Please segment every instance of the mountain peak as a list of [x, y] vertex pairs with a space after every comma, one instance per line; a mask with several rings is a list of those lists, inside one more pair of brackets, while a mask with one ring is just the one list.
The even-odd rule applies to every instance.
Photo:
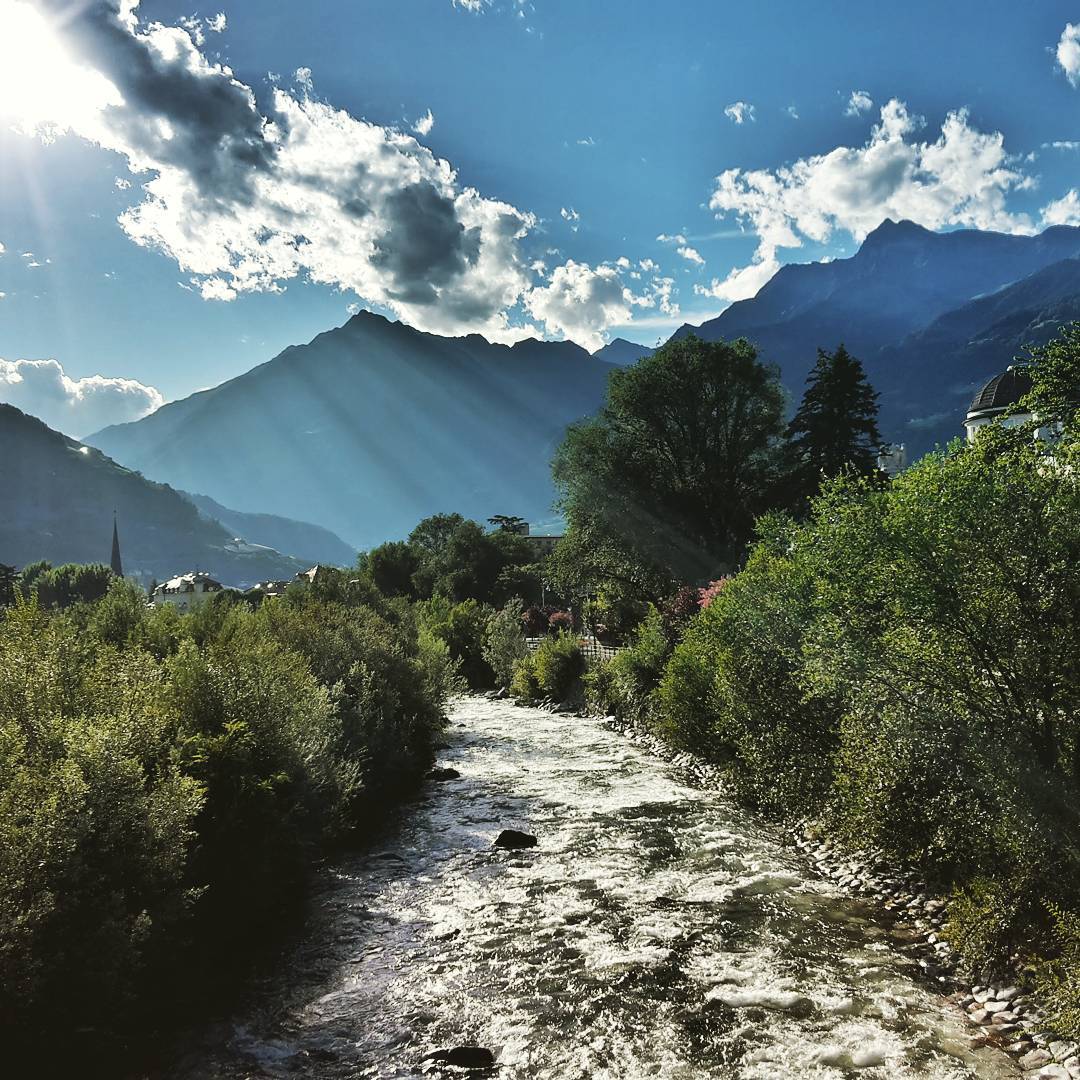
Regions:
[[886, 243], [892, 243], [898, 240], [920, 237], [927, 237], [935, 235], [932, 231], [908, 219], [895, 220], [887, 217], [874, 229], [866, 235], [861, 246], [860, 250]]

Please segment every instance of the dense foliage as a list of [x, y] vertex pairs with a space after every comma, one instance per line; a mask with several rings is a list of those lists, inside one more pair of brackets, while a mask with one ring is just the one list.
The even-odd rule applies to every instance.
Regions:
[[708, 343], [692, 336], [671, 341], [638, 364], [611, 373], [606, 403], [596, 417], [572, 426], [556, 456], [554, 474], [569, 528], [557, 555], [565, 587], [616, 587], [629, 596], [656, 600], [668, 594], [678, 582], [707, 580], [738, 560], [752, 532], [755, 516], [768, 507], [781, 467], [784, 397], [776, 371], [759, 361], [754, 347], [745, 341]]
[[0, 1017], [9, 1047], [53, 1031], [69, 1046], [75, 1029], [120, 1032], [136, 1017], [147, 1024], [167, 991], [181, 997], [197, 978], [218, 978], [226, 961], [278, 919], [295, 895], [313, 851], [326, 842], [369, 828], [390, 800], [422, 776], [443, 723], [443, 702], [460, 685], [448, 648], [433, 635], [417, 631], [410, 615], [342, 573], [257, 608], [221, 599], [206, 603], [190, 615], [149, 607], [140, 589], [116, 579], [101, 600], [47, 609], [40, 599], [49, 570], [38, 575], [37, 597], [18, 599], [0, 614]]
[[[725, 765], [733, 787], [746, 801], [773, 814], [818, 817], [851, 846], [876, 849], [895, 861], [918, 866], [953, 897], [949, 936], [973, 969], [1000, 963], [1012, 948], [1046, 926], [1053, 910], [1059, 938], [1076, 925], [1080, 906], [1080, 617], [1080, 444], [1070, 431], [1052, 447], [1033, 438], [1033, 426], [1008, 430], [991, 426], [972, 444], [929, 456], [885, 487], [850, 475], [827, 483], [802, 526], [780, 516], [761, 520], [759, 541], [744, 569], [723, 585], [690, 623], [658, 680], [649, 657], [660, 655], [660, 620], [647, 619], [630, 649], [590, 678], [606, 707], [645, 718], [678, 744]], [[1063, 992], [1078, 996], [1067, 965], [1058, 969]], [[1067, 946], [1080, 956], [1080, 940]]]

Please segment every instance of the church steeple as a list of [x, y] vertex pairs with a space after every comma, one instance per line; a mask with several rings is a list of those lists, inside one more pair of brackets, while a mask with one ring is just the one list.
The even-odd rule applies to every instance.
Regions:
[[114, 510], [114, 523], [112, 543], [111, 564], [112, 573], [118, 577], [123, 577], [123, 571], [117, 525], [116, 513]]

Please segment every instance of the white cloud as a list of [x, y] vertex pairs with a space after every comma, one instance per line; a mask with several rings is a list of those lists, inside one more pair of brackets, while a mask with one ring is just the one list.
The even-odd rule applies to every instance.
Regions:
[[0, 358], [0, 400], [39, 418], [51, 427], [77, 438], [91, 434], [110, 424], [136, 420], [158, 408], [165, 400], [157, 389], [134, 380], [96, 375], [80, 379], [70, 379], [56, 359], [7, 361]]
[[682, 257], [688, 261], [698, 265], [704, 265], [705, 261], [696, 249], [688, 245], [684, 245], [677, 248], [677, 253]]
[[663, 243], [683, 245], [687, 244], [687, 237], [681, 233], [671, 234], [661, 233], [656, 236], [657, 242]]
[[871, 110], [873, 106], [873, 101], [869, 93], [864, 90], [854, 90], [851, 93], [845, 109], [845, 115], [851, 117], [857, 117]]
[[591, 352], [604, 345], [604, 333], [609, 326], [631, 323], [635, 309], [658, 309], [664, 312], [678, 314], [678, 307], [672, 301], [673, 279], [654, 277], [645, 292], [635, 294], [622, 280], [619, 265], [603, 264], [596, 267], [569, 260], [552, 271], [546, 285], [534, 287], [524, 297], [525, 307], [531, 315], [544, 323], [549, 329], [577, 342]]
[[204, 297], [227, 301], [245, 292], [280, 291], [290, 280], [305, 279], [351, 291], [368, 302], [389, 308], [410, 324], [435, 333], [481, 332], [495, 340], [515, 340], [533, 328], [510, 326], [510, 313], [532, 281], [520, 243], [536, 222], [532, 215], [460, 183], [452, 167], [409, 135], [359, 119], [312, 98], [310, 69], [296, 71], [296, 91], [274, 87], [266, 116], [259, 112], [252, 90], [199, 51], [189, 29], [138, 22], [138, 2], [117, 0], [71, 9], [65, 0], [42, 0], [67, 16], [65, 48], [94, 69], [111, 89], [90, 118], [61, 109], [44, 119], [125, 156], [130, 170], [151, 174], [142, 185], [144, 200], [121, 215], [120, 224], [132, 241], [170, 256]]
[[934, 230], [954, 225], [1023, 233], [1034, 231], [1030, 217], [1006, 210], [1007, 193], [1032, 187], [1032, 180], [1017, 169], [1015, 161], [1006, 153], [1001, 133], [983, 133], [971, 127], [965, 110], [948, 113], [936, 141], [919, 141], [912, 137], [921, 121], [910, 114], [903, 103], [894, 99], [885, 105], [867, 143], [858, 147], [841, 147], [771, 171], [731, 169], [717, 177], [709, 205], [719, 218], [731, 213], [757, 234], [758, 247], [751, 265], [735, 268], [726, 279], [713, 281], [707, 291], [712, 296], [731, 301], [753, 295], [779, 266], [778, 249], [801, 247], [807, 240], [824, 244], [840, 231], [859, 241], [886, 218], [909, 219]]
[[419, 118], [414, 124], [412, 130], [422, 137], [426, 137], [432, 130], [435, 125], [435, 120], [430, 107], [424, 116]]
[[0, 243], [0, 256], [3, 256], [6, 250], [4, 243]]
[[[1051, 142], [1044, 142], [1041, 146], [1042, 149], [1052, 149], [1070, 151], [1080, 149], [1080, 141], [1074, 140], [1056, 140]], [[1030, 154], [1029, 158], [1034, 161], [1034, 154]]]
[[470, 12], [478, 13], [486, 7], [490, 5], [491, 0], [452, 0], [453, 6], [462, 8]]
[[596, 145], [595, 139], [591, 136], [587, 136], [587, 137], [576, 139], [577, 145], [591, 147]]
[[125, 178], [121, 177], [116, 177], [114, 180], [114, 186], [121, 191], [130, 189], [131, 185], [131, 182]]
[[207, 29], [215, 33], [223, 33], [227, 28], [227, 16], [223, 11], [206, 19], [205, 22]]
[[1064, 225], [1080, 225], [1080, 192], [1074, 188], [1068, 191], [1065, 196], [1051, 202], [1044, 207], [1041, 212], [1041, 218], [1044, 226]]
[[724, 114], [737, 125], [741, 125], [748, 121], [752, 122], [756, 120], [755, 113], [755, 106], [749, 103], [742, 101], [737, 101], [725, 107]]
[[570, 224], [571, 231], [575, 232], [579, 229], [580, 215], [575, 209], [564, 207], [560, 209], [560, 216]]
[[1076, 24], [1067, 23], [1058, 42], [1056, 49], [1056, 56], [1057, 62], [1073, 86], [1080, 86], [1080, 23]]
[[793, 104], [786, 106], [785, 112], [791, 119], [798, 120], [800, 117], [797, 107]]

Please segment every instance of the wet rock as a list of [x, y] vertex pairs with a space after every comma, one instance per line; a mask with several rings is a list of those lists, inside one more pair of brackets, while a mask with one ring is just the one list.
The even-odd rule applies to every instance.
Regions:
[[536, 847], [538, 841], [536, 836], [515, 829], [503, 829], [494, 842], [494, 847], [513, 850]]
[[459, 771], [455, 769], [447, 767], [434, 767], [429, 774], [429, 779], [436, 782], [444, 782], [459, 779], [461, 775]]
[[441, 1049], [426, 1056], [423, 1060], [436, 1062], [466, 1069], [490, 1069], [494, 1067], [495, 1061], [494, 1055], [489, 1049], [477, 1046], [464, 1045], [448, 1049]]

